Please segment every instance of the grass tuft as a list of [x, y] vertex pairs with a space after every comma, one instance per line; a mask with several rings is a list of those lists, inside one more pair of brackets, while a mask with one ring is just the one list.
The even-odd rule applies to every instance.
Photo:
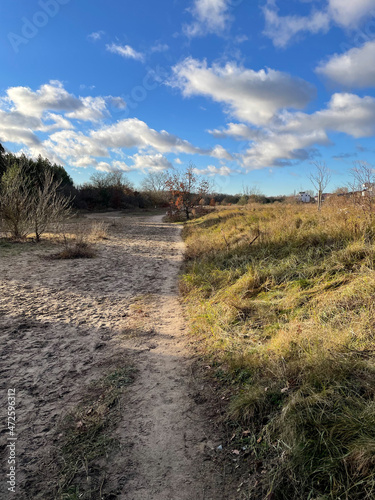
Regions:
[[73, 243], [75, 244], [70, 244], [64, 247], [64, 249], [56, 253], [49, 256], [49, 259], [58, 260], [72, 259], [89, 258], [95, 258], [96, 254], [95, 250], [87, 243]]
[[123, 389], [133, 382], [134, 376], [134, 371], [126, 367], [115, 370], [102, 379], [91, 384], [81, 404], [66, 415], [58, 430], [60, 437], [59, 447], [60, 479], [56, 497], [64, 500], [102, 498], [102, 492], [106, 477], [105, 457], [109, 455], [112, 450], [116, 449], [117, 444], [112, 432], [119, 417], [118, 405]]

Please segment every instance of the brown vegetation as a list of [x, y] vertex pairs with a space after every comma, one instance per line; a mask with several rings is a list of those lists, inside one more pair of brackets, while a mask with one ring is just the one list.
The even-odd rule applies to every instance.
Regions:
[[240, 498], [255, 499], [349, 498], [353, 500], [372, 499], [375, 494], [373, 471], [375, 460], [375, 418], [374, 397], [375, 344], [374, 337], [375, 313], [373, 302], [375, 290], [375, 243], [372, 219], [350, 199], [332, 197], [320, 213], [310, 205], [250, 205], [242, 209], [220, 211], [187, 224], [184, 231], [187, 247], [187, 265], [181, 280], [181, 289], [190, 312], [192, 331], [196, 336], [218, 379], [231, 388], [231, 401], [227, 419], [233, 431], [231, 447], [237, 449], [240, 462], [244, 464], [244, 485]]

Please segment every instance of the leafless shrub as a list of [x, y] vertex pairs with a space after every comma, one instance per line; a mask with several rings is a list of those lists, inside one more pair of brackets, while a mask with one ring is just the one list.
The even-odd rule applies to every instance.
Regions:
[[96, 252], [92, 245], [92, 241], [91, 236], [92, 226], [84, 223], [77, 223], [75, 226], [75, 230], [73, 234], [69, 232], [63, 227], [59, 236], [59, 239], [62, 245], [62, 250], [48, 257], [52, 259], [66, 259], [89, 258], [95, 258]]
[[89, 244], [85, 243], [75, 243], [73, 244], [69, 244], [64, 247], [61, 251], [56, 253], [49, 256], [50, 259], [56, 260], [69, 259], [88, 258], [92, 258], [96, 256], [96, 252]]
[[91, 226], [89, 234], [89, 240], [91, 241], [95, 241], [104, 240], [108, 239], [108, 225], [102, 221], [95, 221]]
[[355, 205], [360, 206], [364, 214], [369, 221], [372, 223], [375, 209], [375, 172], [373, 167], [365, 162], [361, 161], [356, 161], [351, 172], [352, 174], [353, 181], [351, 185], [352, 199]]
[[2, 176], [0, 187], [1, 198], [0, 207], [0, 214], [5, 228], [11, 235], [15, 239], [24, 239], [30, 231], [34, 232], [36, 241], [39, 242], [42, 234], [46, 231], [48, 225], [52, 223], [56, 223], [65, 219], [71, 215], [70, 200], [57, 191], [61, 183], [53, 180], [53, 175], [50, 171], [45, 173], [39, 186], [28, 177], [22, 166], [14, 165]]
[[70, 200], [61, 194], [58, 193], [58, 189], [61, 183], [53, 180], [53, 175], [49, 172], [45, 172], [42, 184], [31, 197], [30, 206], [30, 218], [32, 223], [36, 241], [39, 242], [42, 234], [46, 231], [48, 225], [52, 223], [57, 223], [68, 218], [71, 214]]
[[9, 233], [13, 239], [24, 239], [27, 235], [31, 227], [30, 208], [29, 185], [22, 169], [18, 166], [14, 165], [2, 177], [0, 187], [1, 200], [0, 203], [0, 212], [5, 231]]

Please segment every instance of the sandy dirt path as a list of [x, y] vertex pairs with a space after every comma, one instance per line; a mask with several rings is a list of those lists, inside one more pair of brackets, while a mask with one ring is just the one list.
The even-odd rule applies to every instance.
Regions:
[[[0, 387], [4, 398], [8, 388], [15, 387], [17, 391], [17, 499], [53, 498], [53, 483], [47, 487], [35, 483], [49, 453], [53, 451], [55, 430], [64, 413], [78, 404], [84, 387], [107, 372], [114, 360], [129, 359], [138, 372], [134, 383], [126, 393], [121, 404], [121, 418], [115, 433], [119, 446], [106, 460], [107, 475], [101, 499], [134, 500], [217, 500], [228, 498], [223, 492], [220, 478], [209, 457], [218, 444], [210, 435], [212, 431], [207, 424], [207, 409], [199, 403], [199, 381], [192, 382], [192, 365], [194, 358], [189, 348], [177, 291], [177, 275], [183, 259], [183, 246], [178, 225], [163, 224], [161, 216], [142, 216], [122, 217], [115, 214], [88, 216], [87, 220], [99, 218], [109, 224], [110, 238], [98, 245], [98, 256], [94, 259], [67, 261], [45, 261], [42, 250], [8, 256], [0, 260], [0, 323], [1, 345]], [[6, 433], [4, 429], [1, 433], [2, 465], [7, 460]], [[2, 477], [0, 498], [12, 498]]]

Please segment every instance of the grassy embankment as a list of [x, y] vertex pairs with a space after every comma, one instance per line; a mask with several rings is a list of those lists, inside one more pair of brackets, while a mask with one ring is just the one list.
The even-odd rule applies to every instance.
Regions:
[[[216, 376], [231, 386], [232, 396], [228, 418], [234, 429], [242, 458], [256, 478], [247, 498], [300, 499], [375, 499], [375, 339], [375, 233], [370, 214], [364, 214], [358, 206], [325, 206], [320, 215], [314, 206], [254, 206], [217, 212], [186, 224], [184, 233], [187, 249], [186, 269], [181, 279], [181, 288], [190, 312], [192, 330], [213, 366]], [[262, 474], [256, 474], [261, 463]]]

